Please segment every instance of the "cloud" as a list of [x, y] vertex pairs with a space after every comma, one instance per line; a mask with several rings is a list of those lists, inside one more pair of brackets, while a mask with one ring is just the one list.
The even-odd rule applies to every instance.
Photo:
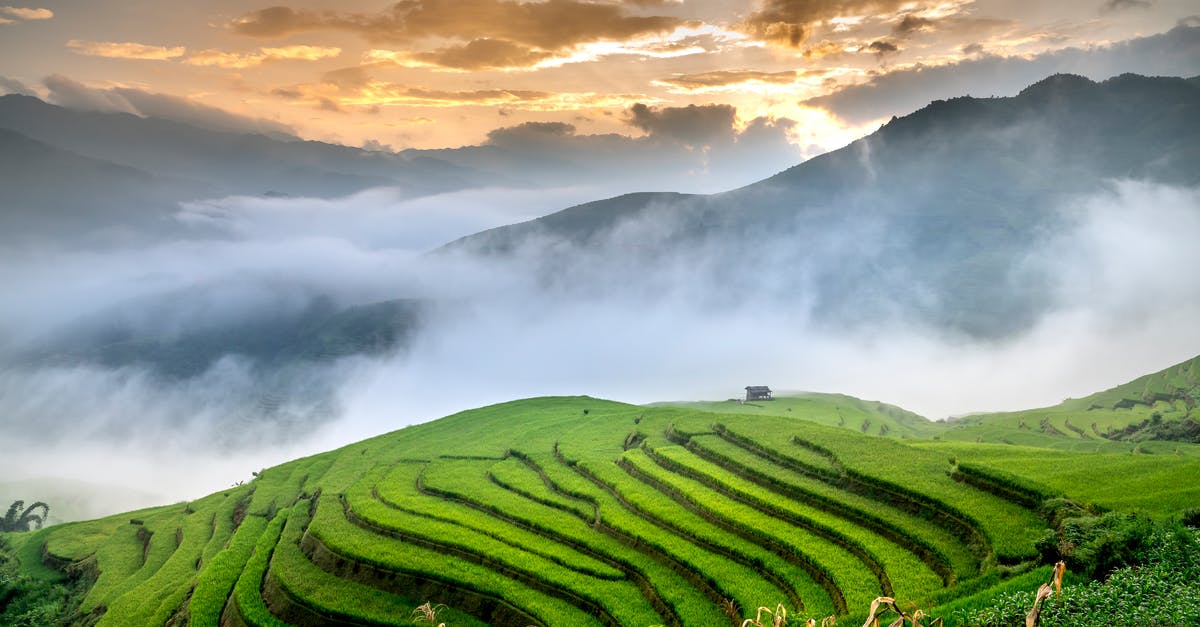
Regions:
[[832, 18], [869, 15], [893, 11], [905, 5], [904, 0], [766, 0], [761, 9], [751, 14], [740, 26], [743, 31], [755, 38], [768, 43], [799, 50], [813, 32], [815, 25]]
[[386, 60], [408, 67], [430, 66], [458, 70], [510, 69], [529, 68], [551, 57], [552, 53], [536, 49], [504, 39], [481, 38], [473, 40], [463, 45], [445, 47], [423, 52], [398, 52], [383, 50], [370, 50], [365, 57], [370, 61]]
[[645, 132], [652, 137], [674, 140], [687, 145], [699, 147], [721, 141], [730, 141], [735, 135], [736, 108], [730, 105], [715, 104], [705, 105], [689, 105], [685, 107], [651, 107], [638, 102], [629, 109], [629, 124]]
[[405, 0], [377, 13], [357, 13], [307, 10], [276, 6], [251, 12], [234, 20], [231, 26], [234, 33], [254, 37], [281, 37], [297, 33], [321, 30], [340, 30], [354, 33], [373, 43], [411, 44], [429, 38], [443, 38], [469, 42], [482, 39], [498, 39], [546, 51], [561, 50], [581, 43], [609, 40], [619, 41], [646, 34], [667, 32], [684, 23], [680, 19], [663, 16], [628, 16], [620, 5], [567, 0], [525, 3], [512, 0]]
[[103, 42], [71, 39], [66, 43], [67, 47], [80, 54], [91, 56], [97, 56], [111, 58], [146, 60], [170, 60], [183, 56], [186, 52], [186, 48], [182, 46], [168, 47], [129, 42]]
[[309, 45], [293, 45], [284, 47], [265, 47], [249, 53], [232, 53], [212, 49], [196, 51], [187, 56], [186, 63], [199, 66], [213, 66], [228, 69], [241, 69], [258, 66], [269, 62], [290, 60], [314, 61], [338, 57], [341, 52], [341, 48]]
[[701, 92], [717, 88], [739, 86], [756, 83], [776, 84], [784, 85], [793, 83], [799, 75], [796, 71], [767, 72], [750, 70], [717, 70], [707, 72], [688, 74], [681, 74], [666, 78], [656, 79], [653, 83], [689, 91], [696, 91]]
[[[792, 120], [756, 118], [739, 129], [735, 127], [736, 111], [700, 107], [691, 111], [693, 119], [709, 114], [713, 128], [698, 129], [702, 122], [692, 119], [691, 129], [681, 118], [690, 115], [686, 107], [681, 114], [670, 110], [637, 107], [648, 134], [638, 137], [616, 134], [578, 135], [575, 125], [565, 122], [530, 122], [491, 130], [483, 147], [433, 151], [430, 155], [479, 170], [488, 171], [518, 180], [532, 178], [560, 185], [602, 184], [604, 192], [597, 197], [654, 189], [699, 193], [713, 193], [748, 184], [797, 163], [803, 154], [788, 141], [796, 125]], [[634, 113], [632, 106], [626, 122], [632, 125]]]
[[829, 41], [823, 41], [817, 44], [805, 47], [801, 54], [807, 59], [812, 60], [818, 60], [825, 57], [834, 56], [842, 53], [846, 51], [846, 44]]
[[399, 106], [450, 108], [468, 106], [506, 107], [531, 111], [567, 111], [584, 109], [624, 107], [639, 100], [657, 101], [641, 94], [610, 94], [586, 92], [549, 92], [540, 90], [495, 88], [481, 89], [437, 89], [378, 80], [371, 75], [370, 66], [360, 66], [356, 68], [345, 68], [323, 74], [322, 82], [278, 86], [269, 91], [274, 96], [319, 107], [341, 110], [364, 107]]
[[898, 45], [892, 42], [884, 40], [876, 40], [866, 46], [866, 50], [875, 54], [880, 57], [890, 54], [898, 53], [900, 49]]
[[1150, 9], [1154, 4], [1154, 0], [1106, 0], [1102, 8], [1106, 11], [1117, 11], [1136, 8], [1141, 9]]
[[295, 138], [294, 132], [290, 127], [275, 121], [238, 115], [184, 98], [126, 87], [94, 88], [60, 75], [51, 75], [43, 81], [49, 91], [47, 99], [55, 104], [73, 109], [109, 112], [123, 112], [141, 116], [170, 120], [218, 131], [261, 134], [283, 138]]
[[1040, 54], [1030, 58], [982, 54], [982, 47], [970, 47], [970, 52], [979, 56], [963, 61], [939, 66], [919, 65], [877, 74], [863, 84], [844, 87], [830, 94], [806, 100], [803, 105], [824, 108], [850, 124], [861, 124], [914, 111], [934, 100], [969, 94], [975, 96], [1010, 95], [1050, 74], [1074, 73], [1101, 80], [1126, 72], [1154, 75], [1193, 76], [1200, 65], [1200, 28], [1180, 25], [1165, 33], [1087, 49], [1071, 48]]
[[[471, 255], [420, 255], [432, 245], [479, 229], [514, 222], [602, 196], [597, 188], [490, 189], [405, 201], [392, 190], [375, 190], [336, 200], [238, 197], [190, 203], [174, 217], [218, 236], [101, 250], [58, 248], [4, 250], [0, 283], [23, 296], [0, 309], [0, 359], [21, 366], [0, 368], [0, 438], [66, 460], [54, 469], [68, 476], [135, 478], [143, 488], [183, 499], [216, 490], [264, 466], [487, 403], [546, 394], [588, 394], [632, 402], [729, 397], [749, 380], [778, 388], [841, 392], [897, 403], [935, 418], [970, 411], [1041, 406], [1108, 387], [1200, 353], [1200, 285], [1164, 268], [1196, 268], [1200, 191], [1124, 181], [1063, 204], [1069, 227], [1036, 240], [1025, 264], [1051, 272], [1057, 307], [1024, 335], [1000, 342], [949, 341], [935, 331], [871, 308], [861, 326], [833, 330], [814, 320], [812, 295], [822, 271], [884, 250], [896, 231], [870, 224], [801, 232], [776, 223], [741, 256], [729, 255], [728, 228], [696, 245], [676, 248], [663, 244], [693, 223], [668, 219], [669, 200], [615, 226], [592, 251], [563, 241], [534, 241], [510, 260]], [[60, 326], [154, 299], [168, 299], [177, 309], [169, 321], [146, 313], [133, 321], [144, 330], [187, 329], [205, 320], [249, 318], [253, 312], [293, 312], [315, 294], [327, 294], [340, 306], [411, 297], [447, 303], [402, 354], [337, 360], [265, 374], [246, 359], [229, 354], [188, 380], [165, 380], [144, 366], [18, 362], [16, 348], [40, 344]], [[675, 142], [613, 136], [578, 136], [568, 123], [542, 123], [495, 130], [487, 147], [509, 161], [528, 142], [552, 162], [590, 147], [626, 163], [650, 153], [641, 168], [658, 177]], [[640, 120], [662, 139], [703, 140], [697, 128], [732, 126], [737, 114], [714, 107], [646, 108]], [[759, 118], [706, 151], [709, 159], [741, 146], [731, 160], [754, 158], [783, 136], [788, 122]], [[28, 474], [30, 460], [15, 453], [0, 460], [0, 475]], [[556, 247], [570, 282], [538, 263], [546, 247]], [[452, 381], [455, 394], [427, 394]]]
[[[51, 19], [55, 16], [52, 10], [41, 8], [29, 8], [6, 6], [0, 6], [0, 15], [6, 16], [20, 20], [30, 21], [35, 20], [46, 20]], [[0, 17], [0, 23], [11, 23], [11, 20], [4, 20]]]
[[570, 124], [561, 122], [527, 122], [519, 125], [495, 129], [488, 133], [486, 144], [510, 147], [536, 147], [547, 142], [553, 142], [575, 135], [576, 127]]
[[903, 37], [909, 36], [917, 32], [926, 31], [934, 29], [936, 21], [928, 18], [909, 13], [904, 15], [902, 19], [893, 26], [893, 34]]
[[[340, 98], [340, 102], [350, 105], [412, 105], [428, 107], [459, 107], [464, 105], [493, 106], [547, 101], [555, 95], [550, 92], [522, 89], [469, 89], [459, 90], [422, 88], [394, 83], [370, 82], [365, 85], [355, 94]], [[319, 95], [323, 91], [337, 92], [324, 89], [322, 85], [296, 85], [295, 88], [276, 89], [273, 94], [296, 100], [308, 98], [332, 99], [328, 96]]]

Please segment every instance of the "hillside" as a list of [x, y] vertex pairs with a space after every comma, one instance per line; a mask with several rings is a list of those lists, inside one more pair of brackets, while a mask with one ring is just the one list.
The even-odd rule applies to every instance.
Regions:
[[882, 315], [919, 322], [940, 330], [980, 338], [1007, 337], [1028, 329], [1042, 313], [1056, 306], [1053, 268], [1029, 263], [1049, 234], [1067, 235], [1077, 219], [1067, 209], [1082, 196], [1109, 193], [1113, 180], [1137, 180], [1169, 185], [1193, 185], [1200, 181], [1200, 84], [1193, 80], [1124, 75], [1099, 83], [1077, 76], [1057, 75], [1034, 84], [1013, 97], [939, 100], [857, 141], [744, 188], [709, 196], [634, 194], [581, 205], [542, 218], [469, 236], [447, 246], [446, 252], [474, 252], [500, 259], [526, 259], [546, 283], [613, 292], [628, 284], [679, 281], [677, 265], [686, 268], [691, 283], [710, 283], [767, 300], [791, 303], [837, 329], [873, 323]]
[[[941, 435], [947, 440], [1026, 445], [1047, 448], [1095, 452], [1186, 453], [1191, 448], [1179, 446], [1180, 442], [1195, 442], [1194, 432], [1198, 430], [1196, 405], [1200, 398], [1200, 356], [1104, 391], [1077, 399], [1068, 399], [1055, 406], [1015, 412], [973, 415], [952, 421]], [[1168, 430], [1172, 424], [1178, 428]]]
[[[355, 355], [379, 355], [403, 349], [417, 332], [429, 303], [419, 301], [397, 300], [342, 307], [323, 294], [312, 296], [287, 306], [274, 302], [255, 308], [247, 306], [238, 316], [197, 316], [192, 309], [201, 309], [176, 293], [160, 297], [136, 299], [77, 321], [48, 335], [35, 349], [17, 357], [20, 362], [38, 365], [92, 364], [105, 367], [141, 366], [162, 377], [184, 379], [201, 375], [223, 357], [233, 355], [244, 358], [263, 370], [279, 369]], [[190, 289], [190, 297], [202, 302], [203, 289]]]
[[[100, 624], [395, 624], [427, 600], [448, 605], [447, 624], [552, 625], [718, 625], [731, 620], [721, 609], [729, 598], [741, 608], [786, 605], [790, 617], [839, 615], [847, 623], [861, 621], [872, 599], [885, 594], [926, 609], [1003, 583], [996, 573], [1020, 572], [1038, 559], [1035, 544], [1051, 524], [1028, 501], [1028, 493], [1067, 496], [1119, 508], [1136, 505], [1164, 516], [1200, 499], [1200, 485], [1175, 479], [1200, 471], [1200, 460], [1190, 456], [1123, 456], [1105, 491], [1058, 476], [1040, 484], [1046, 462], [1035, 449], [947, 443], [912, 444], [818, 423], [854, 406], [916, 420], [897, 409], [836, 395], [813, 395], [791, 402], [784, 415], [748, 415], [669, 407], [642, 407], [585, 397], [528, 399], [468, 411], [258, 472], [251, 480], [203, 499], [5, 537], [29, 572], [50, 579], [70, 572], [87, 584], [75, 619]], [[1082, 470], [1110, 457], [1055, 450], [1054, 465]], [[1016, 475], [1032, 491], [1005, 494], [994, 487]], [[1109, 499], [1115, 491], [1136, 495], [1136, 502]]]

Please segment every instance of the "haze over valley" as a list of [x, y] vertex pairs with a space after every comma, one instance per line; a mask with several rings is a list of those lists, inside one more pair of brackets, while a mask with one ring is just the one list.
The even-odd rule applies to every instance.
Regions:
[[1172, 625], [1200, 622], [1195, 606], [1200, 522], [1200, 246], [1200, 16], [1187, 0], [990, 1], [424, 0], [251, 4], [227, 1], [0, 5], [0, 442], [0, 602], [0, 623], [19, 625], [245, 625], [392, 624], [412, 618], [453, 625], [687, 625], [799, 623], [946, 620], [945, 625], [1086, 625], [1085, 614]]

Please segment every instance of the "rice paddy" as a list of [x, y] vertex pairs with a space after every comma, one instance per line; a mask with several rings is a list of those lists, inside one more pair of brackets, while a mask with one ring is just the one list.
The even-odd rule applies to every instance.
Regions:
[[[786, 612], [789, 622], [837, 616], [840, 623], [862, 623], [878, 598], [897, 598], [896, 612], [958, 606], [1014, 585], [1005, 575], [1039, 567], [1035, 542], [1050, 526], [1038, 509], [1042, 497], [1065, 497], [1103, 509], [1141, 509], [1164, 517], [1200, 503], [1193, 478], [1200, 467], [1196, 454], [1146, 455], [935, 439], [952, 431], [886, 405], [831, 395], [806, 395], [765, 412], [752, 408], [636, 406], [586, 397], [537, 398], [472, 410], [271, 468], [244, 484], [200, 500], [6, 537], [38, 577], [73, 576], [91, 582], [77, 612], [80, 620], [114, 625], [157, 624], [230, 625], [401, 624], [440, 604], [437, 620], [448, 625], [738, 625], [764, 607]], [[1110, 469], [1106, 482], [1087, 480], [1098, 464]], [[1167, 401], [1144, 394], [1148, 409]], [[1041, 436], [1085, 440], [1075, 432]], [[1183, 371], [1171, 381], [1187, 383], [1191, 369]], [[861, 429], [863, 419], [888, 429]], [[1126, 393], [1104, 395], [1118, 405]]]

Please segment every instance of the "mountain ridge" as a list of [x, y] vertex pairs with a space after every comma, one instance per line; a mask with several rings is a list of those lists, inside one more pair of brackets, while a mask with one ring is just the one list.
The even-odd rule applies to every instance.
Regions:
[[[455, 241], [442, 250], [473, 252], [500, 259], [520, 249], [525, 257], [545, 257], [548, 261], [531, 267], [549, 283], [570, 284], [593, 270], [571, 260], [581, 252], [593, 252], [601, 264], [623, 263], [604, 237], [625, 222], [620, 249], [653, 251], [639, 266], [667, 256], [686, 257], [689, 249], [710, 247], [725, 251], [717, 282], [762, 274], [755, 261], [765, 246], [789, 265], [810, 264], [806, 279], [782, 276], [779, 290], [813, 294], [813, 315], [837, 325], [862, 319], [864, 309], [896, 311], [903, 317], [970, 337], [1008, 338], [1032, 326], [1053, 296], [1049, 276], [1018, 263], [1043, 236], [1072, 226], [1060, 209], [1088, 194], [1106, 193], [1114, 179], [1138, 179], [1169, 185], [1197, 185], [1200, 176], [1200, 84], [1192, 80], [1124, 75], [1098, 83], [1080, 77], [1052, 76], [1009, 98], [958, 98], [934, 102], [912, 114], [891, 121], [872, 134], [748, 186], [716, 194], [674, 198], [670, 203], [655, 195], [628, 195], [576, 206], [536, 220], [485, 231]], [[866, 241], [857, 252], [836, 249], [840, 237]]]

